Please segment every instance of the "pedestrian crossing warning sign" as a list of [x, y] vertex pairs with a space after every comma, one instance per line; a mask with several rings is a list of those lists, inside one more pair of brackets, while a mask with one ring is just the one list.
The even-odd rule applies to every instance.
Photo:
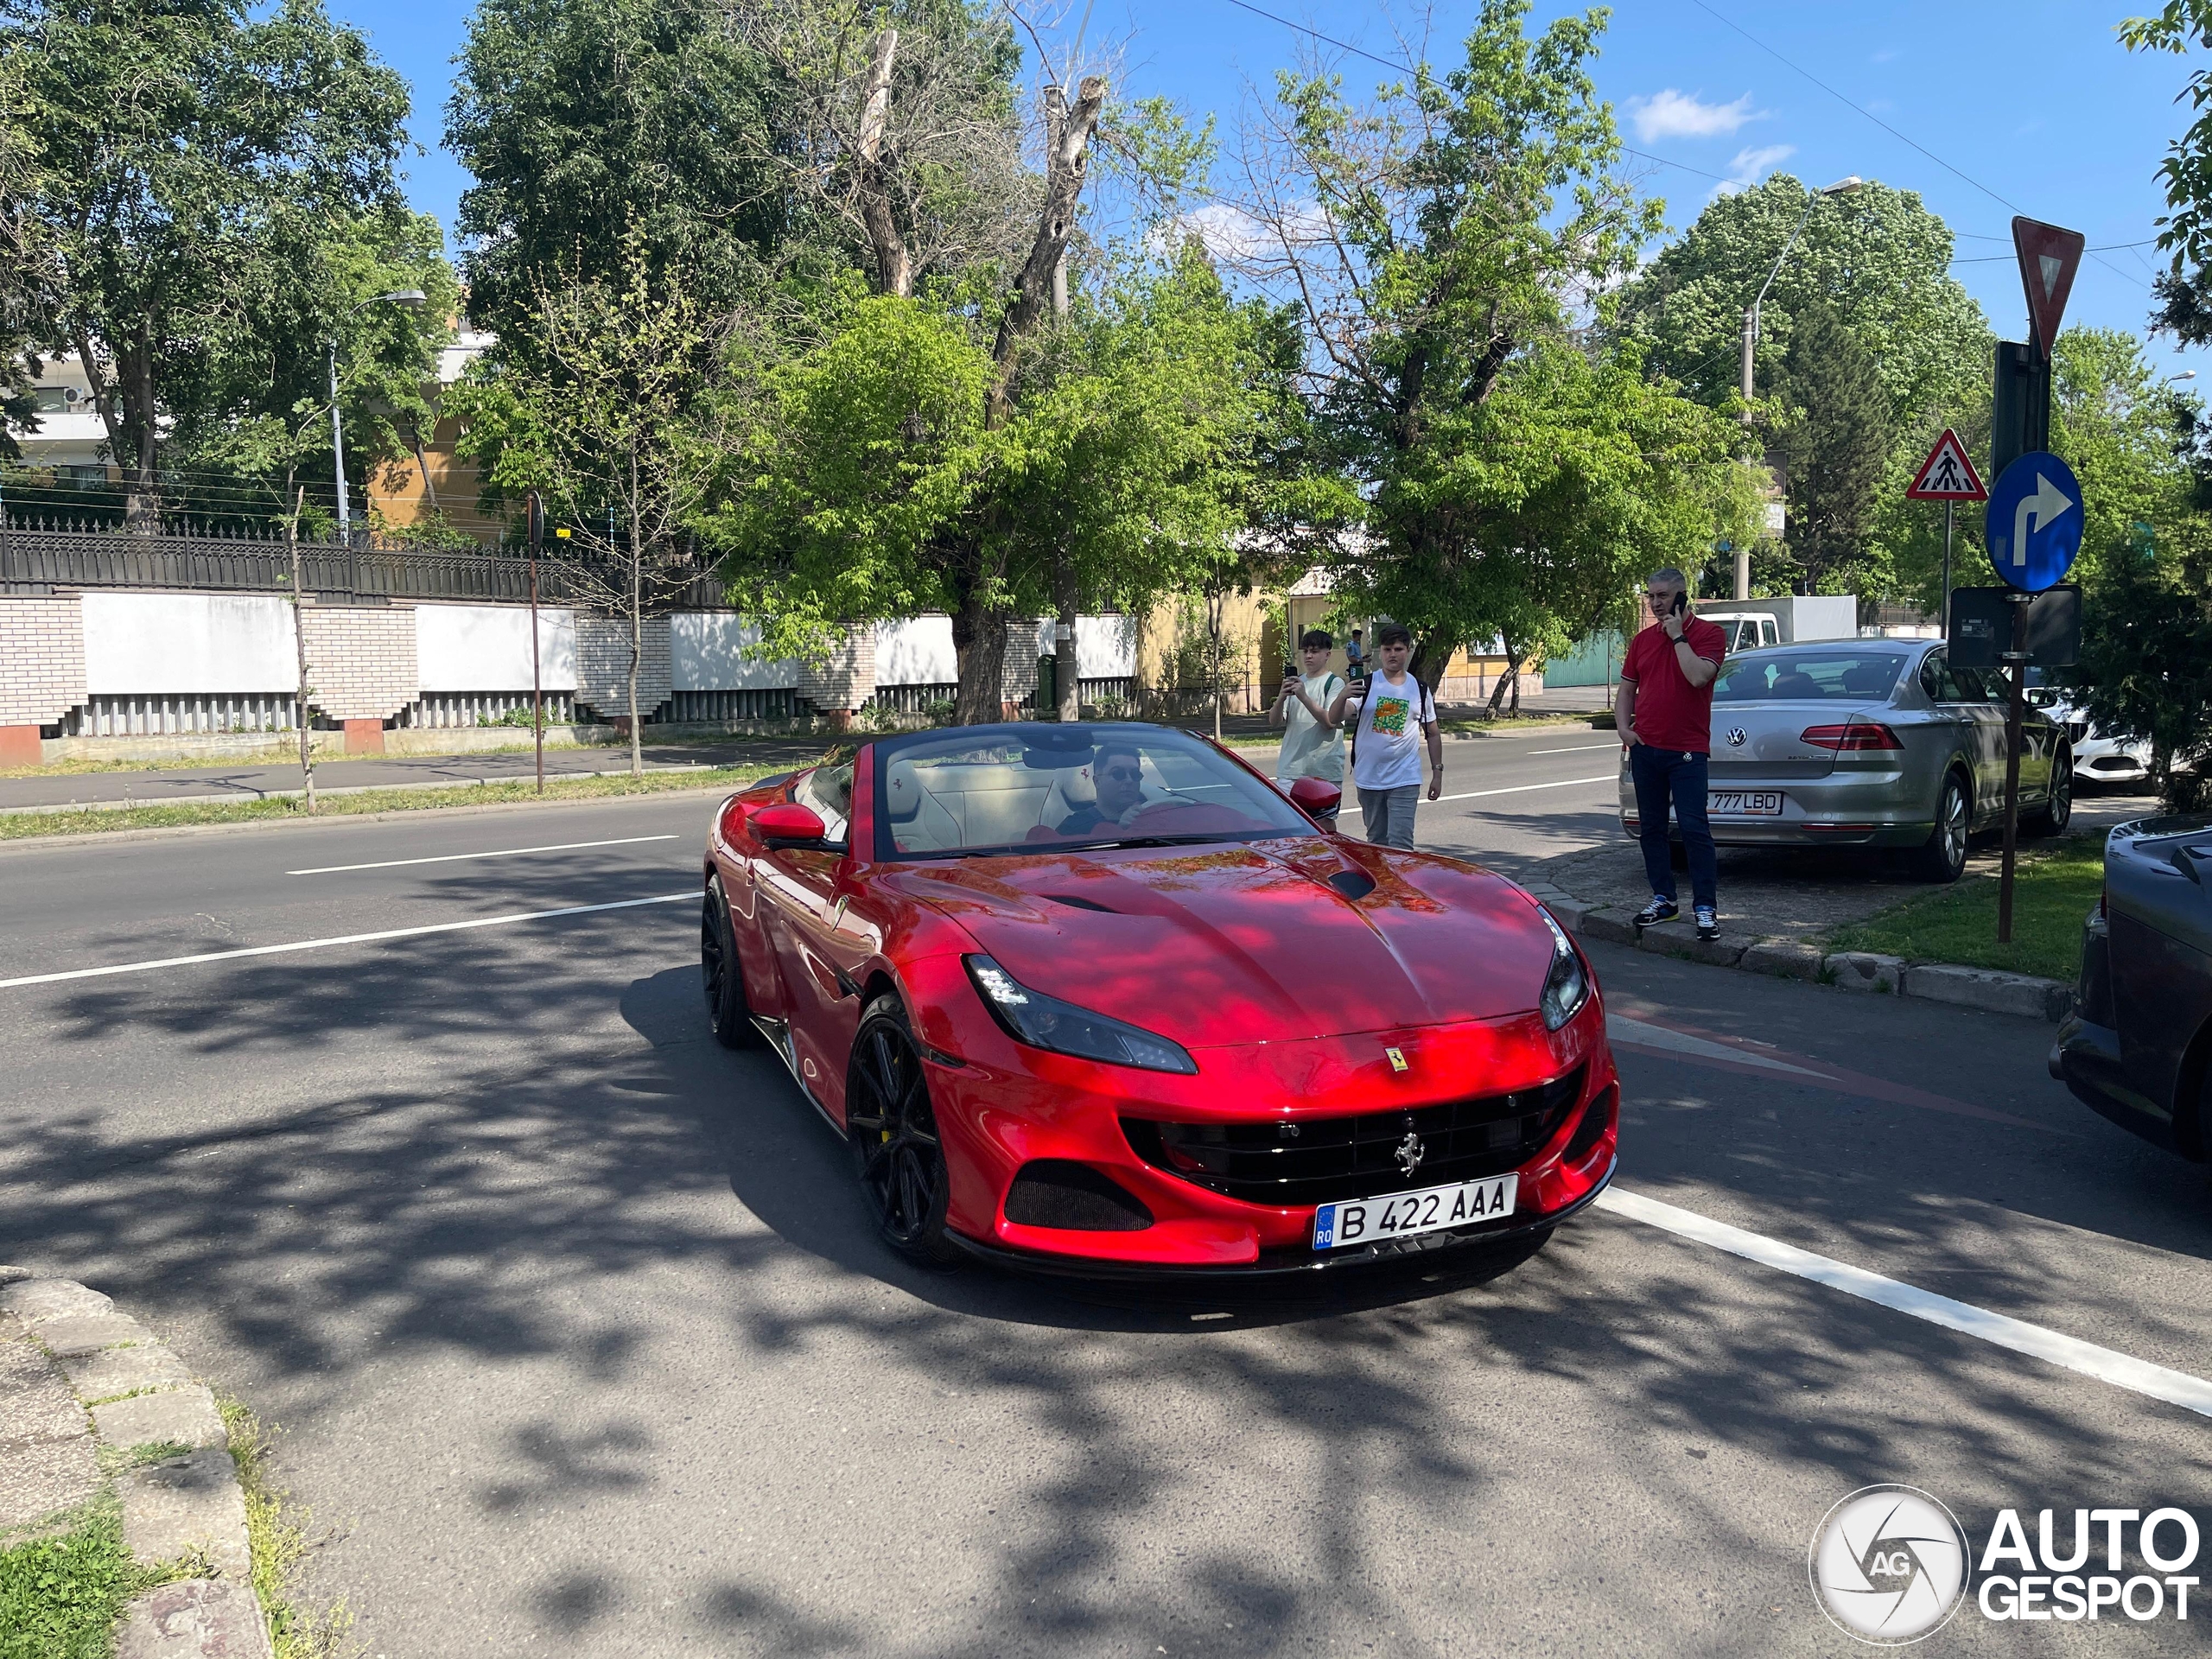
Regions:
[[1930, 452], [1906, 493], [1909, 499], [1926, 500], [1979, 501], [1986, 499], [1987, 493], [1955, 431], [1946, 429]]

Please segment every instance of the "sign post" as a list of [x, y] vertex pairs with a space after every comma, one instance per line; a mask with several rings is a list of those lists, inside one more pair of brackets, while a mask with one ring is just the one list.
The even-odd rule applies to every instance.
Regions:
[[1990, 496], [1986, 517], [1986, 543], [1995, 574], [2012, 589], [2012, 613], [2009, 648], [1999, 655], [2010, 671], [2005, 823], [1998, 920], [1998, 943], [2011, 941], [2018, 836], [2019, 755], [2024, 708], [2024, 675], [2030, 660], [2028, 605], [2040, 594], [2064, 578], [2080, 549], [2084, 527], [2082, 491], [2070, 469], [2053, 454], [2034, 451], [2019, 456], [2004, 471]]
[[1944, 505], [1944, 547], [1942, 581], [1942, 610], [1947, 638], [1952, 587], [1954, 516], [1957, 501], [1985, 501], [1988, 494], [1955, 431], [1947, 428], [1929, 453], [1906, 493], [1909, 499], [1941, 500]]

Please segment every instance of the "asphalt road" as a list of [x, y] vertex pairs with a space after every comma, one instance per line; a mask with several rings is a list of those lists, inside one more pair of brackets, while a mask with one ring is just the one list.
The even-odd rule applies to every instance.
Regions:
[[[1115, 1294], [899, 1265], [869, 1238], [842, 1149], [763, 1051], [722, 1052], [703, 1030], [691, 903], [629, 903], [692, 890], [709, 802], [687, 795], [468, 815], [0, 848], [1, 982], [416, 927], [447, 931], [0, 988], [0, 1256], [98, 1285], [283, 1428], [280, 1472], [337, 1536], [316, 1554], [318, 1586], [353, 1605], [369, 1654], [441, 1655], [1846, 1653], [1806, 1588], [1806, 1541], [1831, 1503], [1867, 1482], [1906, 1481], [1943, 1497], [1980, 1541], [1997, 1510], [2206, 1503], [2212, 1419], [1611, 1212], [1588, 1214], [1509, 1274], [1367, 1278], [1292, 1293]], [[1620, 1190], [2196, 1377], [2212, 1373], [2212, 1185], [2077, 1107], [2044, 1072], [2049, 1027], [1717, 970], [1596, 946], [1626, 1087]], [[1929, 1650], [2196, 1653], [2196, 1624], [1990, 1625], [1969, 1607]], [[1424, 808], [1423, 828], [1530, 848], [1604, 827], [1580, 785]], [[1455, 743], [1447, 793], [1607, 772], [1608, 753], [1540, 755]]]

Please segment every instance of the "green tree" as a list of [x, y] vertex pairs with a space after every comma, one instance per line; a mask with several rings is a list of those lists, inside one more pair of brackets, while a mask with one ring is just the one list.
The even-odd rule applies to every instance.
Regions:
[[[1285, 383], [1270, 377], [1260, 308], [1233, 305], [1194, 248], [1085, 298], [1025, 362], [1008, 415], [994, 423], [990, 406], [1000, 362], [973, 321], [926, 300], [882, 293], [858, 300], [815, 345], [769, 371], [733, 499], [713, 517], [711, 540], [732, 554], [738, 601], [770, 620], [770, 648], [812, 655], [836, 625], [937, 609], [986, 620], [1036, 613], [1048, 605], [1055, 559], [1069, 560], [1096, 601], [1141, 610], [1159, 594], [1231, 567]], [[985, 672], [962, 658], [964, 719], [995, 717], [996, 657]]]
[[690, 553], [693, 529], [720, 482], [731, 449], [707, 399], [715, 378], [715, 346], [702, 301], [684, 284], [683, 267], [656, 264], [642, 225], [626, 235], [620, 283], [590, 278], [575, 270], [553, 275], [537, 287], [530, 329], [534, 352], [499, 359], [450, 394], [452, 410], [467, 429], [461, 452], [481, 461], [491, 498], [512, 501], [531, 490], [540, 491], [550, 522], [570, 532], [548, 544], [554, 575], [580, 607], [622, 619], [628, 635], [626, 712], [632, 773], [642, 772], [640, 682], [645, 621], [673, 608], [701, 573]]
[[2109, 553], [2093, 603], [2085, 604], [2081, 696], [2089, 717], [2104, 729], [2146, 740], [2151, 746], [2152, 785], [2175, 812], [2203, 810], [2207, 791], [2206, 761], [2212, 753], [2212, 539], [2203, 516], [2192, 516], [2174, 533], [2154, 538], [2146, 526]]
[[771, 68], [745, 36], [735, 10], [682, 0], [485, 0], [472, 14], [446, 118], [445, 142], [474, 178], [461, 200], [458, 229], [474, 245], [467, 263], [472, 318], [506, 339], [536, 320], [538, 281], [556, 267], [621, 284], [626, 238], [638, 226], [655, 270], [677, 264], [712, 315], [747, 291], [756, 263], [785, 232], [785, 191], [775, 157], [789, 125], [779, 120]]
[[1780, 413], [1772, 452], [1783, 465], [1789, 516], [1787, 550], [1800, 592], [1887, 591], [1887, 571], [1870, 567], [1870, 540], [1891, 450], [1892, 400], [1883, 387], [1875, 359], [1827, 303], [1815, 299], [1799, 310], [1775, 390]]
[[[237, 0], [200, 0], [181, 6], [86, 0], [8, 0], [0, 12], [0, 56], [20, 66], [27, 139], [41, 160], [32, 209], [60, 276], [41, 286], [35, 332], [47, 350], [75, 350], [85, 362], [114, 461], [124, 469], [135, 521], [147, 525], [158, 510], [157, 477], [165, 426], [197, 418], [228, 362], [271, 353], [254, 302], [294, 285], [313, 294], [334, 293], [321, 270], [334, 226], [350, 226], [397, 201], [393, 170], [408, 106], [404, 81], [373, 60], [360, 34], [332, 23], [317, 0], [286, 0], [271, 10], [253, 11]], [[325, 310], [313, 319], [314, 337], [327, 340], [340, 320]]]
[[[347, 477], [356, 519], [365, 518], [365, 483], [380, 469], [411, 454], [423, 464], [423, 440], [435, 420], [429, 398], [435, 349], [447, 340], [461, 296], [435, 219], [392, 205], [369, 217], [333, 226], [306, 282], [277, 280], [241, 287], [237, 302], [247, 313], [253, 350], [226, 353], [209, 363], [207, 380], [167, 435], [163, 462], [164, 501], [200, 519], [276, 518], [293, 507], [301, 481], [315, 485], [315, 497], [301, 514], [302, 531], [319, 534], [331, 528], [333, 500], [329, 350], [334, 340]], [[426, 296], [416, 308], [378, 301], [377, 296], [410, 289]], [[282, 273], [252, 270], [252, 277], [280, 277]]]
[[[1715, 408], [1732, 408], [1738, 396], [1743, 317], [1772, 271], [1761, 310], [1754, 392], [1770, 387], [1789, 350], [1797, 315], [1815, 300], [1826, 305], [1872, 359], [1896, 423], [1959, 406], [1989, 378], [1992, 335], [1978, 306], [1948, 272], [1955, 245], [1948, 226], [1913, 194], [1871, 181], [1840, 196], [1816, 194], [1789, 175], [1776, 174], [1752, 188], [1713, 198], [1686, 232], [1623, 286], [1617, 327], [1647, 341], [1651, 368], [1680, 382], [1692, 397]], [[1783, 250], [1801, 218], [1804, 227], [1785, 257]]]
[[1568, 644], [1614, 596], [1640, 559], [1681, 558], [1711, 536], [1710, 465], [1727, 453], [1725, 422], [1643, 379], [1638, 348], [1607, 348], [1572, 336], [1569, 308], [1604, 293], [1661, 222], [1659, 205], [1639, 201], [1611, 170], [1620, 151], [1609, 107], [1597, 99], [1588, 71], [1605, 14], [1569, 15], [1527, 36], [1523, 0], [1485, 0], [1460, 67], [1440, 75], [1426, 65], [1356, 106], [1330, 75], [1281, 76], [1277, 110], [1246, 151], [1247, 194], [1230, 253], [1255, 283], [1296, 297], [1315, 347], [1316, 430], [1359, 494], [1358, 533], [1339, 536], [1329, 562], [1346, 607], [1396, 618], [1416, 631], [1423, 676], [1433, 685], [1456, 647], [1501, 636], [1516, 659]]
[[[2171, 142], [2159, 169], [2171, 213], [2160, 219], [2159, 247], [2170, 255], [2170, 267], [2155, 283], [2153, 322], [2189, 345], [2212, 341], [2212, 66], [2192, 69], [2177, 99], [2196, 112], [2184, 133]], [[2186, 56], [2192, 46], [2212, 48], [2212, 0], [2171, 0], [2157, 15], [2128, 19], [2119, 29], [2121, 41], [2133, 51], [2163, 51]]]

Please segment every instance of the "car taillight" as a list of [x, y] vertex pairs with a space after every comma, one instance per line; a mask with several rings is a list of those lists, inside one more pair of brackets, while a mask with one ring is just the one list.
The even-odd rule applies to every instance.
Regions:
[[1801, 734], [1801, 742], [1839, 752], [1897, 751], [1904, 747], [1893, 731], [1885, 724], [1854, 721], [1846, 724], [1821, 725], [1807, 728]]

